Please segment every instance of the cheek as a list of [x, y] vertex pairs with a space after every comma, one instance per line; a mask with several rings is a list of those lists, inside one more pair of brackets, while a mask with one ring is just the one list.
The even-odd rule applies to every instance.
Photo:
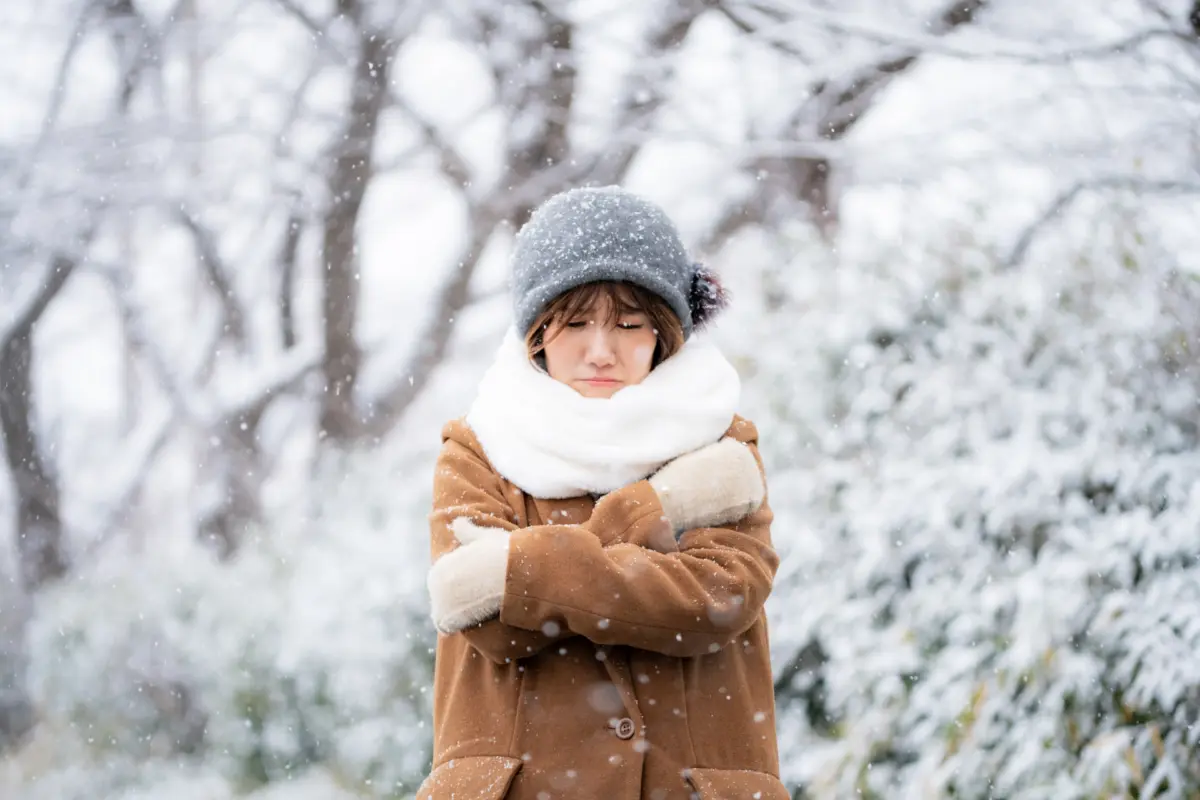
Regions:
[[556, 343], [548, 343], [543, 347], [542, 354], [545, 360], [547, 370], [553, 375], [557, 370], [560, 360], [559, 356], [560, 350]]
[[651, 338], [649, 341], [637, 343], [632, 350], [632, 357], [631, 364], [644, 373], [649, 373], [652, 363], [653, 357], [657, 342], [655, 338]]
[[571, 369], [579, 359], [577, 353], [578, 347], [574, 346], [569, 331], [563, 331], [546, 345], [543, 351], [546, 358], [547, 370], [553, 377], [559, 378]]

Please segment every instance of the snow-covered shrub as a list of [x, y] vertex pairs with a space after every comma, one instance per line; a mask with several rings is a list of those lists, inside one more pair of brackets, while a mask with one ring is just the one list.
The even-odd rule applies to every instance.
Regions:
[[779, 682], [780, 732], [786, 779], [811, 797], [978, 798], [1190, 797], [1200, 790], [1200, 450], [1200, 277], [1183, 273], [1141, 236], [1135, 214], [1104, 211], [1089, 242], [1042, 247], [1037, 258], [1010, 270], [967, 234], [942, 248], [888, 249], [887, 258], [794, 264], [785, 297], [743, 344], [756, 391], [766, 394], [759, 419], [777, 513], [776, 538], [785, 555], [771, 605]]
[[[74, 751], [59, 761], [77, 761], [82, 756], [104, 763], [114, 785], [135, 785], [147, 771], [145, 759], [187, 757], [215, 768], [241, 789], [294, 777], [316, 763], [371, 796], [401, 796], [421, 779], [429, 758], [429, 694], [434, 634], [428, 621], [423, 578], [427, 555], [425, 482], [389, 478], [372, 456], [330, 457], [315, 485], [322, 488], [313, 515], [293, 514], [262, 535], [250, 537], [233, 560], [222, 564], [189, 537], [163, 537], [136, 553], [112, 548], [64, 584], [40, 596], [31, 631], [33, 689], [43, 723], [75, 733]], [[395, 491], [388, 484], [418, 488]]]

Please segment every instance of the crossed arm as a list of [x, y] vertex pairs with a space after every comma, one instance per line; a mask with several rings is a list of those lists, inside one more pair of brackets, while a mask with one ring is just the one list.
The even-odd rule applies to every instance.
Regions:
[[[716, 651], [748, 629], [761, 613], [778, 564], [769, 533], [772, 514], [765, 502], [754, 512], [728, 527], [698, 527], [687, 530], [676, 540], [655, 488], [645, 479], [600, 498], [589, 521], [576, 525], [539, 525], [519, 529], [498, 477], [483, 460], [466, 446], [447, 440], [435, 470], [434, 509], [430, 516], [433, 559], [459, 546], [450, 525], [463, 516], [479, 526], [511, 532], [500, 616], [460, 631], [476, 649], [497, 664], [527, 657], [566, 637], [579, 634], [598, 644], [623, 644], [681, 657]], [[749, 445], [758, 462], [758, 451]]]

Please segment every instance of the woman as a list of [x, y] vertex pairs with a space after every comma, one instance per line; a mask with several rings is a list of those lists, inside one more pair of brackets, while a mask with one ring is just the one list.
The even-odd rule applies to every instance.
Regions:
[[417, 797], [484, 800], [748, 798], [783, 800], [789, 796], [779, 779], [765, 605], [777, 565], [754, 425], [734, 415], [740, 389], [736, 372], [712, 345], [693, 335], [725, 302], [715, 278], [689, 261], [676, 231], [660, 208], [612, 187], [571, 190], [548, 200], [519, 232], [513, 257], [514, 322], [465, 419], [447, 423], [435, 475], [429, 596], [438, 636], [434, 688], [434, 768]]

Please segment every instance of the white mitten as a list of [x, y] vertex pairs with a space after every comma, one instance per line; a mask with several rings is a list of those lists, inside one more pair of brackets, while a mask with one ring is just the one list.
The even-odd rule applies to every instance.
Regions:
[[736, 522], [760, 507], [765, 497], [765, 486], [756, 459], [748, 447], [731, 437], [719, 441], [678, 457], [665, 465], [649, 479], [661, 502], [666, 516], [677, 533], [697, 527], [712, 527]]
[[452, 521], [450, 526], [461, 546], [444, 554], [431, 566], [427, 580], [431, 604], [431, 615], [436, 628], [444, 634], [451, 634], [498, 616], [505, 584], [510, 532], [501, 528], [478, 526], [465, 516]]

